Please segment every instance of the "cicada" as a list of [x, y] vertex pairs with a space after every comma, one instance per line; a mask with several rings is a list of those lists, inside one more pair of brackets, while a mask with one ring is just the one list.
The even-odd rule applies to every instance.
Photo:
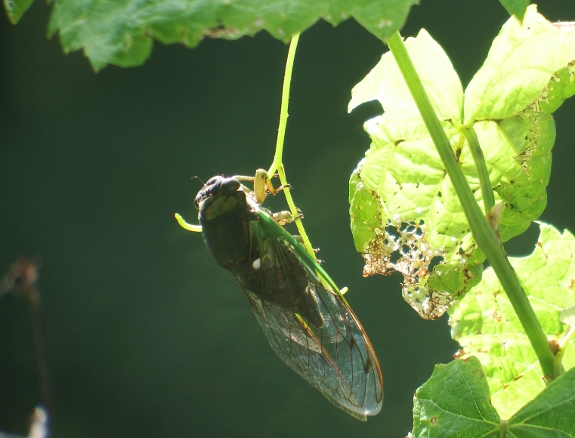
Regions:
[[[195, 198], [195, 204], [199, 211], [199, 219], [206, 246], [219, 265], [231, 272], [237, 280], [247, 299], [273, 350], [281, 360], [318, 390], [332, 403], [354, 417], [365, 421], [367, 415], [375, 415], [381, 410], [383, 395], [382, 376], [374, 350], [358, 319], [333, 281], [322, 267], [261, 203], [265, 197], [266, 186], [272, 188], [265, 172], [256, 174], [254, 192], [239, 182], [246, 177], [230, 177], [216, 176], [207, 181]], [[181, 224], [188, 229], [181, 217], [177, 217]]]

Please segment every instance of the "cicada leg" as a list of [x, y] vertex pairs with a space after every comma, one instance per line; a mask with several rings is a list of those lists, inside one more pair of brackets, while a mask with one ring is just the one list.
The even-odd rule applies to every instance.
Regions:
[[279, 224], [283, 226], [283, 225], [294, 222], [297, 219], [303, 219], [303, 215], [300, 210], [297, 216], [293, 216], [290, 211], [280, 211], [282, 212], [273, 213], [272, 216], [275, 221]]
[[268, 193], [274, 195], [286, 188], [291, 188], [290, 184], [281, 186], [276, 189], [271, 182], [271, 179], [268, 174], [266, 170], [262, 169], [257, 169], [254, 177], [248, 176], [237, 175], [233, 177], [241, 181], [248, 181], [253, 182], [254, 187], [253, 191], [256, 201], [260, 204], [262, 204], [266, 197]]

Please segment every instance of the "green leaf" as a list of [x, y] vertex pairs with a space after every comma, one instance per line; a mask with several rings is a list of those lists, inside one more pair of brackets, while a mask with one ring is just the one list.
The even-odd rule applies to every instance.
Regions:
[[413, 425], [412, 437], [441, 438], [462, 437], [471, 438], [476, 437], [489, 438], [510, 437], [524, 438], [565, 437], [575, 437], [575, 367], [556, 379], [508, 421], [502, 421], [497, 411], [491, 402], [488, 380], [479, 360], [472, 356], [467, 359], [459, 359], [445, 365], [436, 365], [432, 377], [417, 390], [414, 398]]
[[497, 121], [478, 121], [473, 125], [481, 145], [489, 171], [491, 184], [495, 191], [496, 202], [503, 201], [505, 205], [499, 225], [499, 232], [502, 240], [506, 241], [513, 237], [522, 233], [528, 228], [532, 220], [537, 219], [545, 209], [547, 198], [546, 191], [551, 171], [551, 152], [555, 139], [555, 123], [551, 115], [527, 109], [516, 115]]
[[[481, 362], [491, 388], [493, 404], [503, 418], [508, 418], [529, 400], [533, 399], [545, 386], [537, 358], [513, 309], [493, 271], [489, 268], [484, 273], [480, 283], [449, 311], [453, 338], [459, 342], [462, 348], [460, 354], [476, 356]], [[532, 254], [523, 258], [510, 258], [510, 262], [518, 274], [541, 325], [550, 340], [560, 341], [566, 333], [566, 327], [559, 319], [561, 310], [575, 304], [575, 294], [572, 285], [575, 280], [575, 238], [566, 230], [562, 235], [554, 227], [541, 223], [539, 240]], [[567, 370], [575, 365], [575, 341], [570, 341], [571, 347], [564, 349], [563, 364]]]
[[497, 412], [491, 404], [489, 387], [480, 363], [475, 357], [464, 360], [457, 360], [445, 365], [436, 365], [432, 377], [417, 390], [414, 398], [413, 423], [412, 437], [438, 437], [442, 438], [457, 437], [490, 437], [497, 438], [501, 429], [500, 419]]
[[[378, 99], [386, 112], [382, 116], [367, 122], [365, 128], [372, 138], [372, 146], [358, 167], [355, 174], [363, 191], [370, 193], [363, 199], [375, 199], [381, 212], [370, 221], [356, 215], [363, 205], [355, 195], [351, 210], [352, 225], [361, 220], [363, 229], [372, 227], [372, 234], [364, 232], [361, 236], [353, 229], [356, 246], [366, 260], [365, 275], [384, 273], [390, 266], [404, 275], [404, 296], [423, 316], [431, 318], [440, 316], [450, 303], [450, 295], [470, 288], [477, 280], [478, 271], [463, 265], [461, 260], [471, 257], [469, 236], [467, 223], [453, 189], [408, 89], [390, 53], [385, 53], [376, 67], [353, 89], [349, 109], [369, 100]], [[426, 31], [422, 30], [417, 37], [406, 39], [406, 46], [435, 108], [443, 119], [462, 120], [463, 91], [459, 79], [445, 53]], [[443, 277], [431, 285], [441, 284], [445, 286], [430, 298], [427, 286], [419, 284], [430, 262], [441, 257], [449, 268], [440, 273]], [[457, 130], [446, 121], [444, 127], [452, 137], [457, 136]], [[397, 262], [392, 262], [391, 253], [403, 249]], [[350, 188], [352, 194], [356, 189], [357, 185]], [[461, 237], [467, 238], [465, 242], [460, 241]]]
[[500, 2], [506, 10], [510, 15], [514, 15], [521, 20], [523, 19], [526, 9], [530, 2], [530, 0], [500, 0]]
[[[385, 274], [396, 270], [404, 275], [403, 296], [423, 318], [435, 319], [479, 281], [485, 257], [474, 241], [454, 189], [391, 53], [385, 53], [376, 67], [353, 89], [349, 109], [376, 98], [383, 105], [384, 114], [366, 122], [365, 129], [373, 140], [370, 149], [355, 171], [350, 184], [351, 220], [355, 244], [366, 260], [365, 275]], [[546, 191], [551, 169], [551, 150], [555, 140], [555, 125], [550, 113], [559, 107], [565, 98], [575, 94], [575, 29], [569, 25], [556, 26], [546, 21], [532, 4], [527, 10], [522, 26], [514, 16], [510, 18], [496, 39], [485, 63], [464, 93], [458, 77], [442, 48], [423, 29], [416, 38], [408, 38], [405, 44], [477, 201], [483, 206], [478, 174], [462, 129], [464, 125], [475, 131], [483, 152], [496, 202], [505, 203], [498, 230], [503, 241], [520, 234], [543, 212], [547, 200]], [[366, 211], [373, 211], [376, 217], [366, 218]]]
[[575, 33], [571, 27], [558, 27], [536, 12], [536, 5], [531, 5], [526, 12], [522, 25], [516, 17], [511, 17], [503, 27], [500, 33], [495, 39], [483, 65], [473, 78], [466, 89], [464, 110], [466, 123], [471, 123], [477, 120], [501, 120], [516, 115], [538, 99], [555, 72], [568, 66], [571, 61], [575, 60]]
[[111, 1], [83, 0], [54, 0], [54, 9], [49, 27], [49, 34], [59, 33], [61, 42], [65, 52], [83, 49], [96, 71], [110, 63], [124, 67], [140, 65], [150, 56], [154, 38], [164, 44], [180, 43], [193, 48], [205, 37], [212, 38], [236, 39], [265, 30], [278, 39], [288, 42], [293, 34], [303, 31], [322, 18], [334, 25], [352, 17], [373, 34], [383, 40], [402, 27], [412, 4], [418, 4], [419, 0], [355, 0], [290, 2], [286, 0], [222, 0], [214, 1], [192, 0], [117, 0]]
[[[357, 172], [354, 172], [350, 179], [350, 211], [352, 215], [351, 227], [357, 251], [362, 251], [363, 247], [363, 242], [372, 241], [378, 234], [376, 230], [381, 220], [381, 207], [377, 198], [371, 191], [366, 189], [363, 183], [359, 178]], [[384, 252], [384, 248], [380, 251], [375, 248], [370, 248], [370, 254], [376, 254], [380, 252]]]
[[30, 7], [34, 0], [4, 0], [4, 5], [7, 15], [9, 19], [12, 24], [16, 24], [29, 7]]
[[532, 105], [535, 110], [550, 114], [557, 110], [565, 100], [575, 94], [575, 62], [571, 61], [567, 66], [557, 71]]
[[519, 437], [535, 437], [539, 438], [575, 437], [575, 367], [556, 379], [536, 398], [510, 419], [508, 429], [509, 435]]
[[573, 306], [572, 306], [562, 310], [560, 316], [560, 321], [573, 327], [575, 327], [575, 305]]
[[[440, 119], [452, 119], [461, 120], [462, 116], [463, 90], [459, 79], [449, 59], [441, 47], [433, 39], [426, 30], [422, 29], [416, 38], [408, 38], [405, 42], [408, 51], [436, 111]], [[382, 56], [381, 60], [363, 80], [353, 88], [351, 100], [348, 107], [349, 112], [362, 103], [378, 99], [385, 111], [382, 119], [401, 122], [405, 120], [411, 120], [415, 125], [412, 129], [423, 124], [417, 108], [393, 58], [389, 52]]]

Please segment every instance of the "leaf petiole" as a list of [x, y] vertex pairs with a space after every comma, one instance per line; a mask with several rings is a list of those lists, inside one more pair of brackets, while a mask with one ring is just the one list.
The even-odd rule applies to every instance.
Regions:
[[473, 127], [458, 124], [454, 126], [462, 133], [466, 140], [469, 148], [478, 174], [484, 206], [484, 210], [485, 214], [488, 214], [495, 204], [494, 196], [489, 177], [484, 155], [479, 143], [478, 137]]

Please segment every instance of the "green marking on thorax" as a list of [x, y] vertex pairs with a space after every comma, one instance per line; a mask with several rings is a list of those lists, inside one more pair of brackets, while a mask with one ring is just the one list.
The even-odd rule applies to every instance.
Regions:
[[214, 201], [208, 208], [204, 210], [203, 214], [206, 220], [211, 220], [221, 215], [229, 212], [235, 209], [237, 205], [237, 198], [234, 196], [221, 196], [214, 200]]

